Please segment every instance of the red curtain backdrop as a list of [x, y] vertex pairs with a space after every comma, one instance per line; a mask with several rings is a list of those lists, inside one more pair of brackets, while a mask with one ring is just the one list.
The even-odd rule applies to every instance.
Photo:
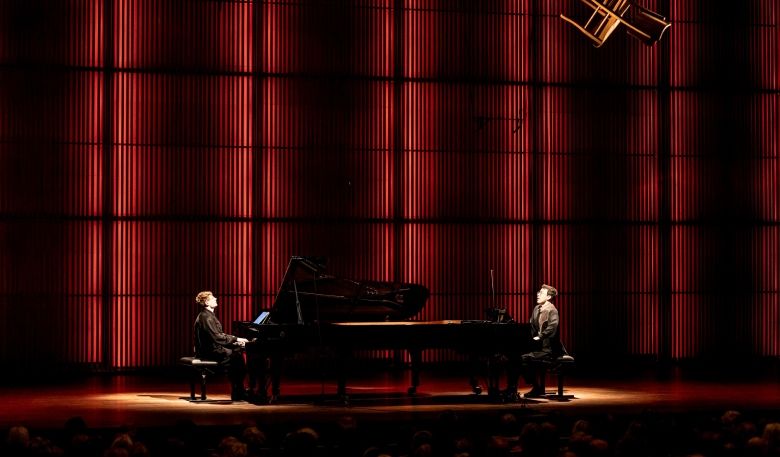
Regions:
[[[648, 47], [618, 29], [600, 50], [557, 16], [583, 17], [589, 11], [576, 0], [346, 0], [168, 0], [9, 0], [0, 3], [0, 354], [22, 371], [38, 368], [84, 366], [115, 370], [170, 366], [190, 351], [195, 293], [209, 288], [221, 299], [218, 314], [227, 328], [270, 306], [290, 255], [329, 256], [329, 273], [350, 278], [416, 282], [431, 288], [431, 298], [417, 319], [480, 319], [492, 305], [506, 307], [516, 319], [526, 320], [541, 282], [558, 287], [564, 344], [583, 361], [623, 357], [687, 360], [723, 354], [780, 357], [780, 162], [778, 158], [779, 9], [775, 2], [750, 0], [737, 9], [697, 0], [644, 0], [641, 4], [670, 18], [673, 27], [655, 47]], [[425, 353], [428, 362], [460, 360], [456, 353], [438, 350]], [[490, 271], [495, 273], [496, 299], [491, 296]], [[372, 352], [364, 357], [392, 357], [386, 352]]]

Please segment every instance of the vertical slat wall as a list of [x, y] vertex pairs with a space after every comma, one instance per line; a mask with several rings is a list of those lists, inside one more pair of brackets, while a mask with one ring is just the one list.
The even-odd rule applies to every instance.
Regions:
[[[262, 220], [260, 256], [262, 268], [260, 288], [262, 307], [269, 307], [279, 287], [284, 270], [291, 255], [328, 256], [328, 273], [358, 279], [396, 280], [396, 237], [394, 231], [396, 184], [394, 155], [395, 103], [393, 96], [393, 56], [396, 51], [393, 0], [360, 0], [345, 2], [263, 1], [262, 28], [261, 136], [260, 140], [262, 180], [258, 187]], [[373, 352], [367, 356], [384, 357], [384, 352]]]
[[6, 362], [5, 372], [12, 376], [30, 370], [44, 370], [74, 364], [96, 366], [104, 360], [101, 322], [105, 317], [102, 306], [103, 276], [102, 230], [105, 222], [102, 207], [104, 186], [102, 167], [105, 152], [102, 148], [104, 92], [103, 2], [90, 0], [79, 0], [70, 2], [0, 2], [0, 333], [0, 358]]
[[[432, 291], [429, 303], [418, 318], [424, 320], [485, 318], [485, 309], [493, 306], [491, 295], [491, 273], [493, 269], [497, 306], [506, 307], [512, 316], [522, 319], [529, 313], [532, 294], [530, 255], [532, 202], [531, 181], [532, 165], [532, 90], [530, 86], [532, 68], [532, 22], [530, 1], [451, 2], [432, 0], [406, 0], [403, 13], [404, 28], [403, 73], [396, 78], [402, 92], [401, 161], [402, 231], [400, 268], [403, 280], [425, 284]], [[434, 362], [455, 357], [447, 351], [430, 351], [423, 359]]]
[[776, 2], [748, 1], [735, 10], [718, 7], [711, 2], [690, 1], [670, 2], [674, 33], [670, 34], [670, 189], [672, 314], [671, 318], [672, 356], [676, 358], [698, 357], [728, 359], [732, 354], [780, 355], [779, 313], [778, 220], [777, 88], [778, 6]]
[[751, 184], [746, 190], [745, 201], [752, 220], [756, 221], [752, 226], [744, 228], [741, 238], [740, 260], [749, 274], [755, 295], [752, 301], [751, 311], [743, 322], [744, 337], [751, 352], [765, 356], [780, 356], [780, 254], [780, 152], [778, 146], [778, 124], [780, 120], [777, 98], [780, 81], [778, 74], [778, 60], [780, 48], [780, 6], [775, 2], [752, 2], [748, 12], [747, 36], [743, 41], [750, 51], [744, 58], [749, 69], [748, 86], [752, 89], [742, 94], [740, 102], [743, 106], [737, 114], [747, 126], [747, 143], [751, 157], [744, 175]]
[[[561, 311], [563, 341], [575, 353], [596, 355], [600, 350], [616, 355], [657, 355], [659, 350], [659, 307], [662, 299], [661, 186], [663, 179], [659, 165], [662, 152], [661, 81], [662, 46], [648, 47], [618, 31], [602, 48], [596, 49], [574, 29], [559, 19], [558, 14], [587, 19], [589, 9], [578, 2], [539, 2], [535, 22], [542, 44], [536, 55], [534, 129], [534, 239], [534, 283], [547, 282], [558, 287], [562, 294], [557, 303]], [[662, 2], [643, 2], [643, 6], [658, 11]]]
[[[580, 356], [660, 355], [663, 346], [677, 359], [728, 353], [780, 356], [780, 216], [777, 95], [778, 8], [775, 2], [752, 0], [737, 10], [698, 0], [646, 0], [641, 5], [671, 17], [674, 26], [657, 46], [647, 47], [619, 30], [598, 50], [557, 15], [587, 16], [586, 6], [569, 0], [399, 0], [303, 1], [10, 0], [0, 3], [0, 332], [0, 354], [24, 370], [43, 357], [60, 364], [102, 364], [118, 369], [169, 365], [189, 349], [194, 293], [211, 288], [220, 298], [219, 316], [227, 326], [271, 304], [289, 255], [328, 255], [330, 272], [345, 277], [418, 282], [429, 287], [433, 295], [418, 319], [478, 319], [492, 303], [490, 271], [495, 273], [496, 303], [524, 321], [540, 282], [558, 286], [563, 340]], [[22, 348], [12, 343], [39, 329], [43, 320], [48, 330]], [[450, 351], [431, 351], [424, 356], [431, 362], [459, 359]]]
[[112, 79], [112, 214], [111, 246], [110, 361], [114, 369], [169, 365], [192, 348], [192, 323], [197, 310], [193, 299], [199, 290], [212, 290], [221, 304], [217, 312], [229, 332], [234, 320], [247, 320], [254, 314], [253, 253], [254, 146], [257, 138], [254, 129], [253, 28], [254, 3], [238, 2], [130, 0], [113, 2], [114, 64]]
[[[747, 41], [753, 49], [747, 61], [751, 68], [749, 78], [750, 86], [756, 88], [755, 93], [744, 95], [745, 106], [740, 113], [748, 127], [748, 143], [753, 151], [747, 174], [756, 177], [745, 198], [751, 215], [758, 221], [755, 227], [748, 227], [742, 237], [744, 263], [749, 272], [756, 291], [752, 314], [747, 316], [744, 337], [748, 342], [750, 350], [762, 355], [780, 356], [780, 335], [772, 325], [780, 321], [780, 272], [778, 268], [778, 246], [780, 242], [780, 187], [777, 180], [780, 170], [777, 133], [778, 109], [776, 93], [779, 87], [777, 77], [778, 26], [780, 22], [780, 10], [777, 5], [758, 3], [751, 8], [749, 35]], [[756, 333], [755, 328], [762, 329]]]

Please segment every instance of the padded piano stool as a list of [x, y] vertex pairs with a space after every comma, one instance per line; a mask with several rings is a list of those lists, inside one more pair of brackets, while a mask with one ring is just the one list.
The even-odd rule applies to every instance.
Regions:
[[574, 358], [569, 355], [563, 355], [545, 364], [545, 373], [542, 377], [543, 381], [546, 377], [546, 373], [550, 373], [557, 376], [557, 391], [550, 393], [545, 392], [544, 398], [559, 401], [567, 401], [575, 397], [572, 395], [564, 395], [564, 377], [574, 366]]
[[[189, 398], [183, 397], [192, 402], [202, 402], [207, 401], [207, 392], [206, 388], [208, 375], [216, 374], [219, 370], [217, 361], [204, 360], [193, 357], [180, 357], [179, 364], [187, 368], [189, 372], [190, 390], [190, 394]], [[201, 388], [200, 398], [196, 398], [195, 389], [196, 382], [200, 382]]]

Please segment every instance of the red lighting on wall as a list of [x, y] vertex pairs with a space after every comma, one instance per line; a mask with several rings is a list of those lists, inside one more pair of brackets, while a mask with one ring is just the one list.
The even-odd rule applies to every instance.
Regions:
[[[403, 0], [305, 1], [76, 0], [63, 3], [8, 1], [0, 6], [0, 303], [6, 307], [21, 296], [35, 312], [56, 316], [64, 325], [19, 356], [4, 342], [0, 354], [18, 360], [36, 353], [52, 354], [59, 363], [101, 364], [118, 369], [167, 365], [189, 350], [193, 294], [209, 288], [221, 298], [220, 318], [228, 326], [271, 304], [290, 255], [330, 256], [328, 272], [342, 277], [423, 283], [433, 295], [418, 319], [479, 319], [492, 303], [488, 272], [495, 271], [498, 304], [525, 321], [540, 281], [557, 286], [566, 347], [581, 354], [652, 355], [691, 358], [714, 352], [726, 334], [757, 355], [778, 356], [780, 343], [774, 327], [780, 307], [777, 222], [780, 215], [778, 137], [777, 15], [770, 2], [750, 2], [727, 22], [715, 2], [647, 0], [642, 6], [668, 14], [674, 24], [662, 42], [651, 48], [621, 33], [597, 50], [557, 17], [575, 13], [576, 2]], [[728, 306], [728, 280], [742, 281], [755, 292], [744, 316]], [[11, 340], [32, 327], [32, 319], [12, 315], [0, 327]], [[448, 351], [431, 351], [425, 359], [434, 362], [459, 358]], [[605, 338], [607, 321], [623, 329]]]

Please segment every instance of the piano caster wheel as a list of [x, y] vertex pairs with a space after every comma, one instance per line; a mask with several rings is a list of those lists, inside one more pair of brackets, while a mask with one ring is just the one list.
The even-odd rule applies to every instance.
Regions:
[[411, 396], [412, 396], [416, 395], [417, 389], [415, 386], [412, 386], [407, 389], [407, 394]]
[[479, 395], [482, 393], [482, 389], [481, 386], [477, 385], [476, 385], [472, 387], [472, 390], [474, 394]]

